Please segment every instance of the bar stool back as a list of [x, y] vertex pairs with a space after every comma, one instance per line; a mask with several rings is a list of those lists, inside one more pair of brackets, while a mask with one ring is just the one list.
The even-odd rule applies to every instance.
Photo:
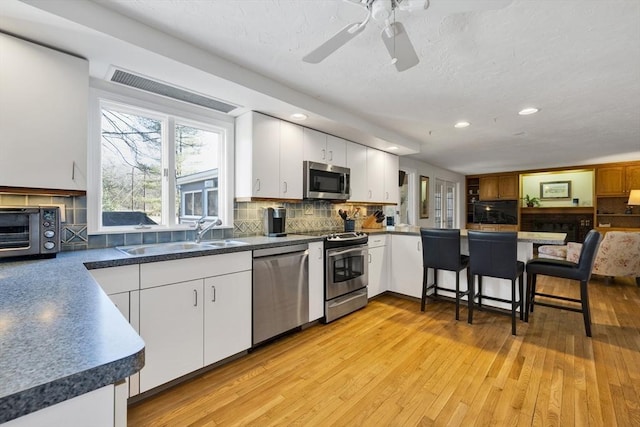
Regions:
[[[512, 334], [516, 336], [516, 308], [520, 307], [520, 319], [523, 320], [524, 316], [523, 278], [524, 268], [524, 263], [517, 260], [517, 232], [486, 232], [469, 230], [468, 235], [470, 258], [470, 289], [474, 303], [477, 296], [478, 306], [482, 308], [482, 298], [511, 304]], [[511, 280], [511, 301], [491, 296], [483, 295], [482, 288], [482, 276]], [[478, 275], [478, 293], [475, 292], [475, 279]], [[518, 279], [518, 286], [519, 298], [516, 299], [516, 279]], [[470, 324], [473, 316], [473, 304], [470, 311]]]
[[[456, 320], [459, 320], [460, 302], [461, 296], [469, 295], [468, 289], [462, 293], [460, 290], [460, 271], [468, 267], [469, 261], [469, 257], [461, 254], [460, 245], [460, 229], [431, 229], [423, 228], [420, 230], [423, 250], [423, 283], [421, 305], [421, 311], [425, 311], [425, 304], [428, 297], [438, 299], [438, 290], [449, 291], [455, 293], [456, 315]], [[440, 286], [438, 283], [438, 270], [444, 270], [456, 272], [456, 281], [455, 290]], [[434, 280], [433, 284], [428, 285], [428, 268], [432, 268], [434, 272]], [[427, 295], [428, 290], [433, 289], [433, 295]], [[471, 298], [468, 299], [470, 304]]]

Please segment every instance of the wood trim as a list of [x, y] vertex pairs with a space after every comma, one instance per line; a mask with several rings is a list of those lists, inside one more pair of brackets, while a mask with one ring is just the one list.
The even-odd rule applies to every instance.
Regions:
[[543, 207], [536, 207], [532, 208], [524, 207], [521, 210], [521, 214], [531, 215], [544, 214], [594, 214], [594, 207], [551, 207], [547, 208]]
[[0, 186], [0, 193], [31, 195], [61, 196], [65, 197], [80, 196], [85, 196], [87, 191], [81, 190], [50, 189], [40, 188], [14, 187], [6, 186]]

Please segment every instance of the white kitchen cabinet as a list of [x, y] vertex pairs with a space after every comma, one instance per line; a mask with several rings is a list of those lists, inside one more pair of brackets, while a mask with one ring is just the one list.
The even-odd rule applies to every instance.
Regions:
[[206, 278], [204, 282], [205, 290], [204, 313], [204, 365], [206, 366], [238, 353], [251, 347], [252, 315], [252, 274], [250, 270], [241, 272]]
[[398, 173], [399, 167], [399, 160], [398, 156], [354, 143], [347, 143], [347, 166], [350, 170], [351, 186], [350, 202], [362, 202], [392, 204], [397, 204], [399, 199]]
[[120, 397], [114, 391], [114, 385], [108, 385], [100, 388], [31, 413], [5, 423], [2, 427], [47, 427], [54, 426], [77, 427], [120, 427], [119, 421], [114, 419], [114, 407], [118, 402], [114, 401]]
[[140, 372], [140, 392], [146, 391], [203, 367], [203, 338], [204, 334], [203, 311], [204, 298], [203, 291], [203, 280], [199, 279], [175, 284], [145, 289], [140, 292], [140, 332], [145, 344], [145, 365]]
[[371, 298], [384, 292], [387, 290], [389, 269], [389, 251], [387, 247], [387, 236], [383, 235], [370, 235], [368, 245], [369, 265], [368, 274], [369, 272], [368, 293], [368, 297]]
[[314, 130], [315, 129], [304, 128], [304, 138], [303, 156], [304, 160], [334, 165], [343, 167], [346, 166], [346, 146], [347, 142], [343, 139]]
[[384, 190], [385, 176], [384, 172], [385, 162], [385, 153], [379, 150], [367, 148], [367, 167], [368, 197], [367, 202], [384, 202]]
[[351, 192], [350, 201], [361, 202], [367, 201], [369, 196], [369, 190], [367, 172], [367, 147], [359, 144], [349, 142], [347, 145], [347, 166], [350, 170], [350, 180]]
[[86, 190], [86, 181], [89, 69], [88, 61], [4, 34], [0, 33], [0, 125], [0, 132], [3, 141], [0, 159], [0, 183], [5, 186], [27, 187], [70, 190]]
[[423, 265], [421, 240], [419, 236], [410, 236], [393, 234], [391, 237], [391, 290], [404, 295], [420, 298], [422, 289]]
[[309, 322], [322, 318], [324, 314], [324, 242], [310, 242], [308, 246], [309, 254]]
[[384, 187], [383, 202], [387, 204], [399, 204], [399, 156], [384, 152]]
[[236, 123], [236, 198], [242, 199], [261, 198], [271, 198], [302, 199], [303, 155], [303, 132], [301, 126], [286, 122], [255, 112], [249, 112], [237, 117]]

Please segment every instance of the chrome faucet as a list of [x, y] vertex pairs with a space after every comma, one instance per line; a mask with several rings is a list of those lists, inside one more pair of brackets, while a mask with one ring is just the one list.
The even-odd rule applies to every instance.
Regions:
[[223, 225], [221, 219], [219, 218], [205, 226], [204, 225], [206, 216], [202, 216], [196, 223], [195, 234], [195, 242], [200, 243], [204, 234], [210, 229], [215, 226]]

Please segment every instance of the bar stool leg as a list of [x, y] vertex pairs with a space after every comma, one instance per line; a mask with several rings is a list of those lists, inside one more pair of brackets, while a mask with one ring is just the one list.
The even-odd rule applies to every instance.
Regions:
[[478, 308], [482, 309], [482, 277], [480, 274], [478, 277]]
[[421, 311], [424, 312], [425, 310], [426, 295], [427, 289], [428, 269], [429, 268], [423, 268], [423, 283], [422, 290], [421, 307]]
[[525, 298], [523, 294], [523, 275], [518, 276], [518, 281], [519, 301], [518, 299], [520, 310], [520, 320], [523, 321], [525, 315], [524, 311], [525, 305]]
[[589, 304], [588, 292], [587, 288], [588, 282], [586, 281], [580, 281], [581, 293], [581, 298], [583, 315], [585, 327], [586, 334], [588, 337], [592, 337], [591, 328], [591, 318]]
[[460, 283], [460, 273], [458, 270], [456, 273], [456, 287], [455, 292], [456, 316], [456, 320], [459, 320], [460, 300], [460, 291], [459, 287]]
[[473, 315], [475, 295], [475, 275], [469, 273], [468, 287], [469, 291], [468, 304], [468, 324], [472, 324], [473, 319]]
[[512, 335], [516, 336], [516, 298], [515, 300], [516, 294], [516, 279], [512, 279], [511, 282], [511, 288], [512, 292], [511, 297], [511, 311], [512, 331]]

